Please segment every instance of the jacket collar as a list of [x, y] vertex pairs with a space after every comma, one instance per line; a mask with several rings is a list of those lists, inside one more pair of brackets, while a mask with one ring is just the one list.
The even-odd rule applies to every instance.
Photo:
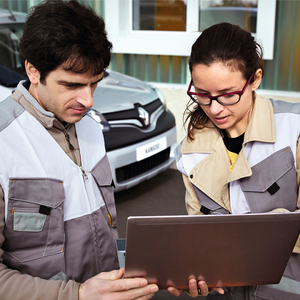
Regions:
[[245, 133], [244, 144], [245, 144], [251, 141], [257, 141], [271, 143], [275, 143], [276, 140], [275, 125], [273, 107], [271, 102], [266, 98], [256, 95], [254, 105], [251, 113], [250, 113], [248, 125]]
[[[264, 142], [275, 143], [275, 124], [273, 112], [273, 108], [271, 102], [267, 99], [260, 96], [256, 95], [253, 107], [251, 112], [250, 112], [248, 124], [245, 134], [244, 140], [244, 144], [253, 141], [259, 141]], [[186, 138], [184, 139], [181, 150], [182, 153], [212, 153], [215, 148], [215, 144], [222, 135], [219, 129], [209, 120], [207, 123], [205, 128], [198, 130], [193, 131], [195, 140], [191, 141]]]
[[15, 91], [12, 96], [12, 98], [22, 105], [25, 109], [37, 119], [45, 128], [50, 129], [54, 127], [60, 130], [63, 130], [73, 124], [64, 124], [59, 120], [55, 116], [52, 112], [47, 111], [43, 109], [34, 97], [29, 93], [28, 88], [31, 82], [23, 80], [25, 81], [20, 81]]

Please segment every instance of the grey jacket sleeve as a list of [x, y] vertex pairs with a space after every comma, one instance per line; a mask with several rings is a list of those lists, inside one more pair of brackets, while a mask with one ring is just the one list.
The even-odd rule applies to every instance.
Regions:
[[3, 234], [4, 228], [5, 205], [3, 191], [0, 185], [0, 300], [23, 299], [29, 299], [36, 300], [34, 299], [53, 300], [78, 300], [78, 290], [80, 284], [73, 281], [66, 282], [53, 280], [46, 280], [28, 275], [20, 274], [18, 271], [9, 269], [2, 263], [3, 259], [2, 258], [3, 253], [2, 246], [5, 239]]

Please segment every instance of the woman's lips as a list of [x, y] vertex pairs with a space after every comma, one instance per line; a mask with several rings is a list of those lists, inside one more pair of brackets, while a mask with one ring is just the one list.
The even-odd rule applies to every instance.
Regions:
[[228, 116], [224, 116], [226, 117], [213, 118], [215, 124], [221, 125], [225, 123], [226, 123], [227, 119], [228, 121]]

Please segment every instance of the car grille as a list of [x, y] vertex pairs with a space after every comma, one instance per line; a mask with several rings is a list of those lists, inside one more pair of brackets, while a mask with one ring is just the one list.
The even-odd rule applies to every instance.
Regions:
[[170, 147], [150, 157], [145, 159], [116, 169], [116, 178], [118, 183], [131, 179], [152, 169], [158, 166], [163, 163], [169, 159], [170, 151]]
[[156, 124], [155, 128], [153, 130], [143, 131], [134, 126], [123, 126], [124, 124], [115, 127], [111, 127], [109, 131], [102, 133], [104, 134], [105, 144], [106, 150], [107, 152], [122, 148], [142, 142], [148, 140], [166, 132], [171, 129], [175, 127], [175, 118], [173, 114], [169, 110], [163, 112], [159, 117]]
[[[105, 113], [103, 114], [108, 122], [116, 120], [123, 120], [126, 122], [127, 119], [135, 119], [139, 120], [139, 115], [136, 107], [140, 106], [142, 105], [135, 104], [135, 108], [127, 110], [120, 111], [116, 111], [111, 113]], [[142, 106], [149, 114], [150, 115], [154, 112], [160, 107], [162, 106], [162, 102], [159, 98], [146, 105]]]

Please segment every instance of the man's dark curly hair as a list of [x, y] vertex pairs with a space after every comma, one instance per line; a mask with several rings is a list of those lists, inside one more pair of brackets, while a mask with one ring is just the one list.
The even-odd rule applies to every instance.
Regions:
[[88, 73], [93, 76], [99, 74], [110, 64], [112, 45], [108, 40], [103, 19], [99, 16], [89, 7], [75, 0], [68, 1], [58, 0], [47, 0], [32, 8], [28, 16], [24, 29], [23, 36], [20, 41], [19, 52], [21, 64], [24, 68], [26, 60], [32, 64], [40, 73], [41, 77], [40, 81], [43, 83], [47, 75], [61, 65], [67, 70], [77, 73]]

